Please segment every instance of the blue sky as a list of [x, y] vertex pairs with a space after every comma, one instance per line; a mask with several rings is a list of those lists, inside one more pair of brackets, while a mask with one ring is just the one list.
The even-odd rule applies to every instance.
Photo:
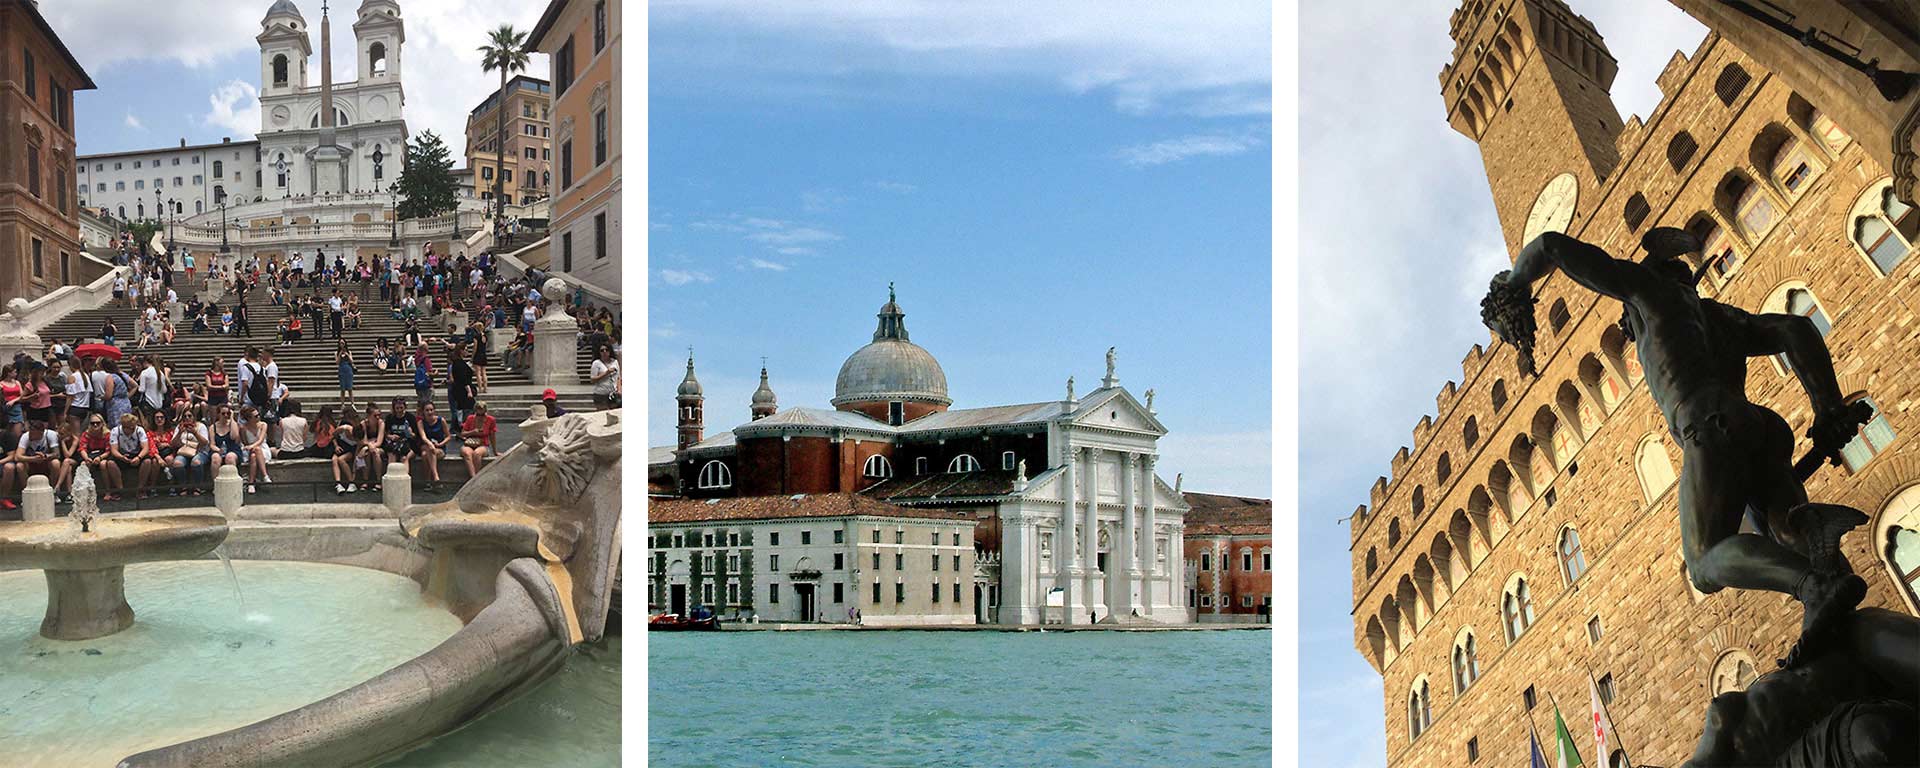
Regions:
[[1119, 377], [1136, 395], [1154, 387], [1160, 416], [1172, 432], [1161, 444], [1165, 479], [1184, 471], [1188, 489], [1263, 496], [1271, 495], [1270, 20], [1260, 3], [1221, 4], [1202, 16], [1152, 4], [1069, 4], [1041, 12], [1010, 3], [951, 5], [906, 1], [814, 7], [721, 2], [655, 4], [650, 19], [649, 441], [673, 443], [673, 391], [692, 345], [706, 392], [709, 434], [745, 421], [763, 355], [782, 406], [828, 407], [840, 362], [869, 339], [890, 280], [896, 283], [913, 339], [942, 361], [956, 408], [1059, 399], [1070, 374], [1083, 394], [1099, 384], [1107, 346], [1118, 345]]
[[[256, 36], [271, 0], [167, 0], [163, 2], [127, 2], [123, 0], [60, 0], [42, 3], [42, 12], [99, 87], [76, 95], [76, 130], [80, 154], [150, 149], [188, 144], [250, 139], [260, 124], [257, 90], [261, 74]], [[477, 47], [485, 41], [485, 30], [507, 22], [524, 31], [532, 28], [545, 4], [514, 0], [400, 0], [407, 36], [402, 61], [406, 94], [405, 115], [412, 133], [433, 129], [457, 155], [463, 150], [465, 114], [497, 87], [497, 76], [481, 72]], [[356, 58], [351, 27], [359, 0], [336, 0], [331, 4], [336, 82], [354, 79]], [[313, 84], [318, 84], [320, 0], [295, 0], [313, 29], [314, 56], [309, 65]], [[546, 57], [535, 54], [528, 73], [545, 77]]]
[[[1302, 766], [1384, 766], [1385, 710], [1380, 678], [1354, 649], [1348, 527], [1341, 521], [1368, 500], [1368, 490], [1423, 415], [1432, 414], [1441, 384], [1461, 377], [1460, 362], [1471, 345], [1490, 341], [1478, 318], [1478, 301], [1490, 276], [1509, 264], [1477, 146], [1446, 125], [1436, 74], [1451, 56], [1447, 19], [1458, 3], [1402, 3], [1395, 0], [1313, 0], [1302, 5], [1301, 133], [1301, 485], [1301, 733]], [[1612, 93], [1622, 116], [1650, 113], [1660, 99], [1653, 79], [1677, 50], [1693, 52], [1707, 31], [1665, 0], [1571, 0], [1571, 6], [1594, 22], [1621, 66]]]

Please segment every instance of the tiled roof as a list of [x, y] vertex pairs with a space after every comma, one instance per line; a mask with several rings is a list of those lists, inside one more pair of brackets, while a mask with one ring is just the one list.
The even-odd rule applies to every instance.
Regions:
[[732, 521], [865, 516], [954, 520], [972, 520], [971, 516], [933, 509], [904, 508], [853, 493], [803, 494], [789, 496], [756, 496], [703, 500], [675, 499], [649, 501], [648, 517], [649, 523], [691, 523], [713, 521]]
[[1267, 499], [1187, 492], [1181, 495], [1191, 508], [1184, 517], [1186, 536], [1270, 534], [1272, 529], [1272, 501]]
[[889, 479], [863, 490], [862, 494], [880, 499], [908, 501], [1007, 495], [1011, 493], [1017, 470], [985, 470], [965, 473], [944, 473]]
[[673, 463], [675, 459], [676, 449], [674, 446], [655, 446], [648, 449], [648, 464], [652, 465]]
[[953, 409], [924, 416], [899, 428], [902, 433], [910, 434], [914, 432], [1030, 423], [1041, 424], [1064, 413], [1064, 405], [1061, 401], [963, 409]]

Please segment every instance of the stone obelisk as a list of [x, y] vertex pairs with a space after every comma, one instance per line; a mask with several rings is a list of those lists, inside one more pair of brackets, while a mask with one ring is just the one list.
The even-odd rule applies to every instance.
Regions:
[[312, 159], [314, 178], [314, 194], [319, 195], [345, 192], [345, 173], [346, 151], [336, 143], [336, 109], [333, 98], [330, 21], [327, 4], [323, 3], [323, 13], [321, 25], [321, 94], [320, 131]]

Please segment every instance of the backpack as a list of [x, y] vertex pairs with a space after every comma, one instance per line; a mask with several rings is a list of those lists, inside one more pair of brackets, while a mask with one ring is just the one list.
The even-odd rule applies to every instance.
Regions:
[[257, 365], [248, 365], [251, 372], [248, 387], [247, 398], [254, 406], [264, 406], [269, 399], [269, 395], [263, 369]]

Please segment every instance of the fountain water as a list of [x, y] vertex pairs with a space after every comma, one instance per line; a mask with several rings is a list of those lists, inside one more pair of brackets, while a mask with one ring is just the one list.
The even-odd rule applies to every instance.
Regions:
[[225, 544], [214, 548], [213, 552], [222, 563], [229, 577], [237, 607], [242, 618], [248, 616], [244, 598], [238, 578], [232, 562], [225, 550]]

